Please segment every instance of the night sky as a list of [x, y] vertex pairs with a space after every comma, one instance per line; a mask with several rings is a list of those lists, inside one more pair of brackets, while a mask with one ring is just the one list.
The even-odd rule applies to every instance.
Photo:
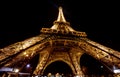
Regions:
[[52, 26], [54, 21], [57, 19], [58, 13], [58, 7], [61, 6], [62, 6], [64, 14], [65, 17], [68, 22], [70, 22], [72, 28], [78, 31], [81, 31], [86, 32], [88, 38], [101, 44], [116, 50], [120, 51], [120, 31], [119, 24], [120, 26], [119, 20], [120, 16], [118, 15], [120, 14], [119, 9], [119, 2], [111, 1], [87, 1], [63, 0], [40, 0], [39, 2], [31, 1], [19, 2], [21, 1], [16, 1], [10, 2], [12, 1], [6, 2], [1, 2], [0, 13], [1, 11], [0, 18], [1, 19], [0, 26], [0, 48], [2, 48], [16, 42], [21, 41], [26, 39], [40, 34], [40, 30], [43, 26], [44, 27], [48, 28]]

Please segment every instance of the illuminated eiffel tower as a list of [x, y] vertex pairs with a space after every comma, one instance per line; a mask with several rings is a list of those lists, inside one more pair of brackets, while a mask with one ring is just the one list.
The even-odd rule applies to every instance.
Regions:
[[[64, 63], [68, 65], [70, 68], [72, 72], [72, 75], [81, 76], [81, 75], [85, 75], [84, 71], [81, 65], [81, 57], [85, 54], [89, 55], [90, 56], [104, 65], [109, 69], [113, 69], [114, 66], [115, 67], [119, 69], [120, 69], [120, 52], [112, 49], [110, 48], [93, 41], [87, 38], [87, 34], [84, 32], [77, 31], [73, 29], [70, 25], [70, 23], [66, 21], [63, 14], [62, 7], [59, 7], [59, 11], [57, 20], [55, 20], [52, 27], [50, 28], [42, 28], [40, 31], [40, 35], [32, 37], [16, 43], [12, 44], [1, 49], [0, 50], [0, 65], [1, 69], [3, 67], [18, 68], [20, 73], [21, 72], [22, 72], [27, 64], [31, 61], [30, 60], [37, 56], [38, 61], [35, 63], [33, 64], [37, 66], [33, 68], [35, 69], [30, 69], [33, 71], [30, 73], [37, 75], [45, 75], [49, 72], [44, 72], [46, 71], [48, 66], [55, 62], [59, 61]], [[116, 77], [117, 77], [115, 71], [114, 73], [114, 69], [112, 75], [113, 75]], [[5, 74], [0, 74], [4, 77], [8, 75]], [[9, 74], [9, 77], [10, 77], [14, 76], [11, 74], [13, 73]], [[62, 69], [65, 67], [61, 68]]]

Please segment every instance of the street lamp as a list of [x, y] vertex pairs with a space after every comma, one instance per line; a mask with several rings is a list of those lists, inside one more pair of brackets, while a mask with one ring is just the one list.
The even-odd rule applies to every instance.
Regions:
[[116, 75], [117, 73], [120, 74], [120, 69], [119, 69], [114, 66], [113, 67], [113, 71]]
[[19, 71], [19, 69], [14, 69], [13, 71], [16, 73], [20, 72]]

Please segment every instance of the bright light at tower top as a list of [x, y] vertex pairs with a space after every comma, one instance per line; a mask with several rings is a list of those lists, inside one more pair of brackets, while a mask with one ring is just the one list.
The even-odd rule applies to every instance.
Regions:
[[66, 22], [65, 17], [64, 18], [62, 7], [60, 5], [59, 10], [59, 12], [57, 20], [58, 21]]

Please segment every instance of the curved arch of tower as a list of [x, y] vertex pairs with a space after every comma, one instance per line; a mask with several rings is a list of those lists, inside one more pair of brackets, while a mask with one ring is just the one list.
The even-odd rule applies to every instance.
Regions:
[[[105, 46], [98, 43], [87, 38], [87, 34], [84, 32], [77, 31], [75, 30], [71, 27], [69, 22], [67, 22], [63, 14], [62, 8], [60, 6], [57, 20], [55, 20], [52, 27], [50, 28], [42, 28], [40, 32], [40, 35], [32, 37], [27, 39], [10, 45], [1, 49], [0, 50], [0, 67], [10, 67], [19, 68], [19, 70], [22, 70], [29, 61], [30, 60], [35, 56], [38, 54], [40, 55], [39, 60], [37, 65], [33, 71], [33, 74], [37, 75], [39, 74], [43, 74], [43, 73], [47, 66], [56, 61], [62, 61], [66, 63], [71, 69], [74, 75], [84, 75], [84, 74], [81, 69], [80, 63], [80, 59], [83, 54], [85, 53], [91, 56], [102, 63], [106, 65], [107, 67], [111, 69], [115, 66], [116, 68], [120, 69], [120, 52]], [[115, 75], [114, 71], [113, 74], [114, 75]]]

